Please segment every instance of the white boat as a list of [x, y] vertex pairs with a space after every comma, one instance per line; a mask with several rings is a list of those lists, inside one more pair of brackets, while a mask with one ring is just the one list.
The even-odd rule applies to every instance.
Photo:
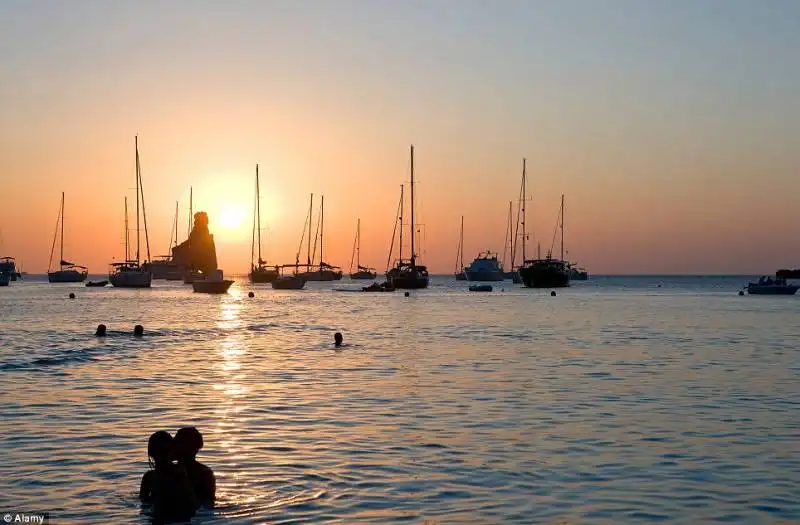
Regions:
[[748, 294], [755, 295], [794, 295], [800, 287], [800, 286], [792, 284], [788, 284], [786, 279], [781, 277], [771, 278], [773, 277], [760, 277], [757, 283], [752, 282], [748, 283], [747, 288]]
[[[64, 226], [65, 218], [64, 214], [65, 194], [62, 192], [61, 204], [52, 246], [48, 271], [48, 281], [51, 283], [70, 283], [83, 282], [87, 278], [88, 272], [87, 268], [70, 262], [64, 259]], [[56, 240], [59, 236], [59, 224], [60, 226], [60, 255], [59, 270], [51, 271], [53, 254]]]
[[504, 273], [503, 268], [498, 259], [496, 254], [492, 254], [488, 249], [485, 253], [479, 254], [465, 270], [468, 281], [500, 281], [504, 280]]
[[0, 274], [4, 274], [8, 277], [9, 281], [15, 281], [22, 276], [18, 271], [16, 267], [15, 258], [7, 256], [5, 257], [0, 257]]
[[[122, 288], [150, 288], [152, 283], [152, 273], [141, 265], [140, 250], [139, 206], [141, 197], [142, 213], [146, 237], [147, 233], [146, 215], [144, 211], [144, 205], [143, 190], [141, 186], [141, 179], [140, 162], [138, 148], [138, 135], [135, 140], [136, 180], [136, 195], [137, 199], [136, 212], [136, 259], [130, 257], [128, 233], [127, 198], [125, 200], [125, 262], [112, 263], [109, 273], [109, 280], [112, 286]], [[147, 258], [149, 263], [149, 241], [147, 247]]]

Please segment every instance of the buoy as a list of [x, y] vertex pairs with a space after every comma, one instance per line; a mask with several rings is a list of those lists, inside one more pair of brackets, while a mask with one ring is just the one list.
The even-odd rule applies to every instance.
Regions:
[[557, 295], [555, 291], [551, 291], [551, 294], [549, 294], [553, 297], [555, 297]]
[[744, 295], [744, 291], [740, 290], [738, 293], [739, 296], [743, 296]]
[[143, 335], [143, 329], [142, 325], [136, 325], [134, 328], [134, 335], [140, 337]]
[[408, 291], [406, 291], [404, 295], [405, 297], [409, 297], [409, 295], [410, 295]]
[[74, 293], [70, 293], [69, 296], [70, 299], [75, 299], [75, 295]]
[[254, 292], [250, 291], [248, 294], [249, 299], [250, 298], [253, 298], [255, 296]]

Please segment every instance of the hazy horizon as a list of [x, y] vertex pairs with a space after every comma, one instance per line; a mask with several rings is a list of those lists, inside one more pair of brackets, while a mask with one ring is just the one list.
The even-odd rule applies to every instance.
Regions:
[[800, 56], [800, 3], [790, 1], [705, 3], [686, 1], [566, 1], [557, 3], [515, 0], [493, 3], [464, 0], [235, 2], [194, 1], [118, 3], [84, 0], [68, 3], [10, 0], [0, 4], [0, 100], [4, 109], [0, 135], [0, 256], [14, 256], [29, 273], [46, 272], [62, 190], [66, 193], [65, 257], [99, 275], [123, 255], [123, 198], [134, 199], [134, 135], [138, 134], [152, 256], [165, 254], [177, 200], [181, 241], [186, 237], [189, 187], [193, 188], [195, 210], [208, 212], [221, 268], [230, 273], [245, 272], [250, 262], [255, 165], [260, 164], [265, 259], [278, 264], [294, 261], [311, 194], [325, 195], [325, 260], [348, 269], [358, 217], [362, 225], [362, 263], [384, 270], [401, 186], [409, 177], [408, 147], [415, 144], [419, 221], [425, 226], [420, 261], [439, 275], [455, 269], [460, 219], [465, 216], [465, 263], [488, 248], [502, 256], [509, 202], [517, 200], [523, 156], [528, 164], [530, 254], [550, 246], [562, 193], [566, 195], [566, 257], [597, 275], [753, 275], [800, 267], [798, 196], [800, 192]]

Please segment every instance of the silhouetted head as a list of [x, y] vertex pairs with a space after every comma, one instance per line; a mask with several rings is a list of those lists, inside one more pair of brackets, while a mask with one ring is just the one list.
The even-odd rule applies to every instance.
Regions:
[[162, 430], [156, 432], [151, 435], [148, 441], [148, 456], [152, 460], [151, 465], [156, 466], [166, 463], [170, 463], [173, 458], [173, 437], [167, 432]]
[[410, 294], [407, 290], [404, 294], [405, 297], [409, 297], [410, 295]]
[[255, 296], [254, 292], [250, 291], [248, 294], [249, 299], [250, 298], [253, 298]]
[[550, 295], [554, 297], [557, 295], [555, 291], [551, 291], [551, 294]]
[[97, 327], [95, 335], [99, 337], [101, 336], [105, 336], [106, 334], [106, 325], [100, 323]]
[[337, 332], [336, 334], [335, 332], [334, 338], [335, 346], [341, 346], [341, 345], [343, 341], [343, 337], [341, 333]]
[[71, 299], [75, 299], [75, 294], [73, 293], [69, 293], [69, 298]]
[[203, 441], [202, 434], [194, 427], [183, 427], [177, 431], [174, 441], [176, 454], [179, 460], [185, 460], [194, 459], [197, 453], [203, 446]]
[[134, 335], [138, 337], [139, 337], [143, 336], [143, 332], [144, 333], [142, 325], [136, 325], [134, 328]]

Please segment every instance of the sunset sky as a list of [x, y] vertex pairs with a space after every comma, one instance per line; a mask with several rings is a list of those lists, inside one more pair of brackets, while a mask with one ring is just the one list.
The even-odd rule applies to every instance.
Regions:
[[255, 166], [260, 163], [266, 258], [273, 264], [294, 261], [311, 193], [325, 195], [326, 261], [348, 268], [358, 216], [362, 218], [362, 262], [384, 270], [401, 184], [409, 178], [408, 145], [415, 144], [419, 218], [423, 226], [422, 262], [441, 274], [454, 270], [460, 218], [465, 215], [465, 262], [482, 250], [503, 251], [509, 201], [517, 198], [523, 156], [528, 158], [530, 254], [538, 238], [549, 247], [562, 193], [566, 195], [566, 240], [569, 257], [596, 273], [761, 273], [800, 265], [800, 1], [690, 0], [481, 1], [457, 0], [114, 1], [3, 0], [0, 13], [0, 255], [13, 255], [27, 272], [46, 271], [62, 191], [66, 192], [66, 257], [98, 274], [123, 255], [123, 197], [134, 199], [134, 136], [138, 133], [152, 254], [166, 253], [176, 200], [180, 202], [179, 234], [186, 239], [189, 186], [194, 188], [195, 209], [208, 211], [221, 267], [227, 272], [245, 271], [249, 265]]

